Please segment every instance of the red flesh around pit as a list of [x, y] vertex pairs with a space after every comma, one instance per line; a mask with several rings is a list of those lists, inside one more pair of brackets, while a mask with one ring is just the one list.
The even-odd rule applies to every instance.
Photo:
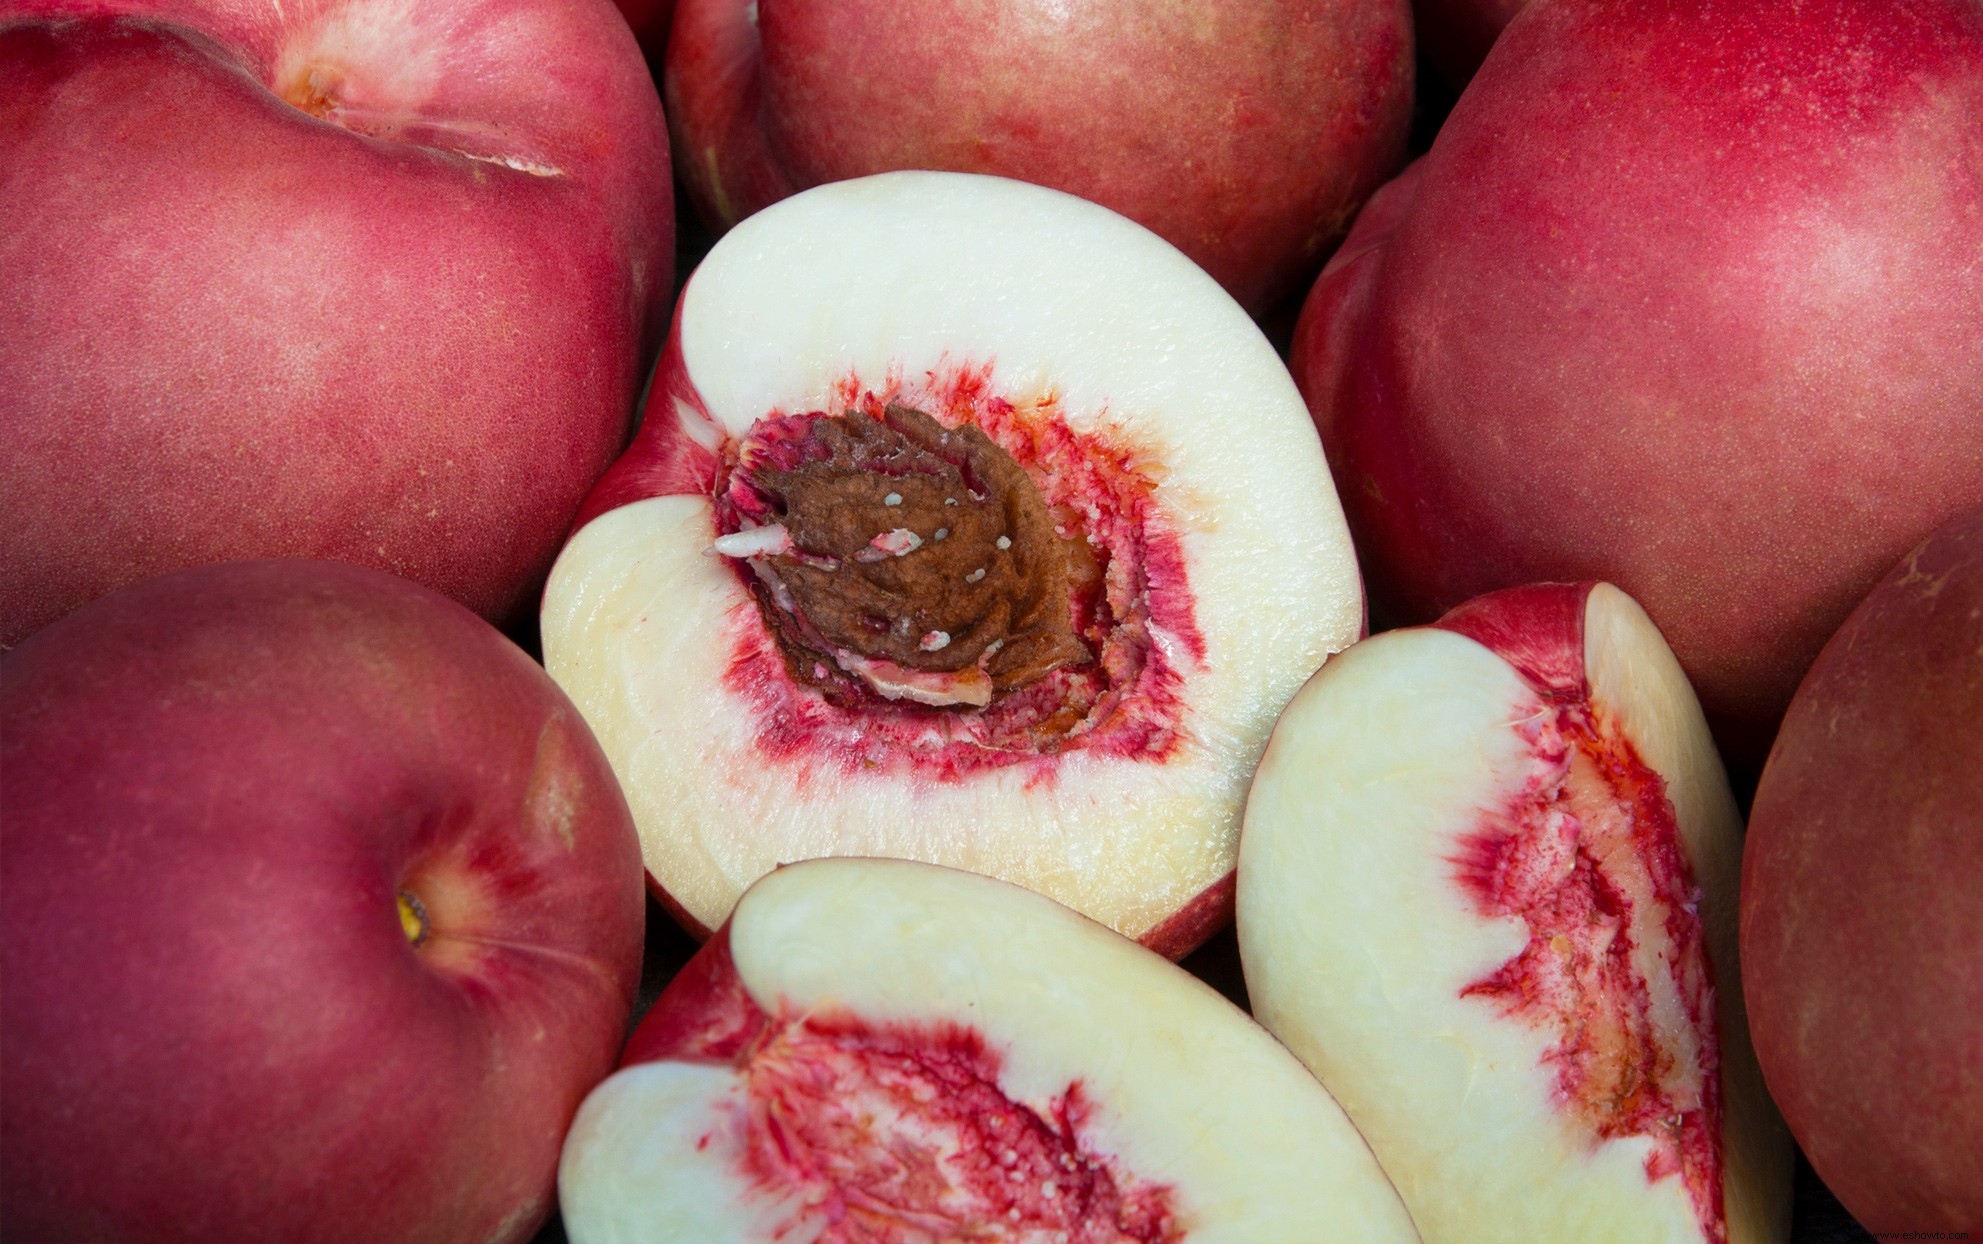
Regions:
[[[1077, 632], [1098, 656], [1091, 664], [1062, 668], [1029, 687], [1002, 696], [975, 714], [882, 700], [841, 709], [793, 682], [769, 630], [756, 619], [733, 632], [729, 689], [750, 703], [760, 723], [758, 742], [769, 760], [795, 762], [796, 781], [821, 772], [870, 773], [881, 767], [945, 783], [1013, 764], [1030, 766], [1032, 781], [1053, 781], [1053, 755], [1073, 748], [1159, 761], [1180, 743], [1182, 665], [1205, 663], [1206, 646], [1196, 624], [1182, 546], [1152, 495], [1162, 466], [1141, 460], [1133, 446], [1069, 429], [1052, 394], [1020, 406], [992, 389], [990, 363], [947, 365], [912, 379], [896, 374], [873, 386], [845, 377], [818, 414], [836, 415], [853, 408], [877, 416], [891, 400], [913, 406], [948, 426], [973, 421], [1026, 470], [1056, 513], [1080, 524], [1101, 571], [1101, 584], [1085, 598], [1071, 601]], [[600, 481], [582, 507], [574, 530], [609, 510], [661, 494], [715, 497], [725, 484], [736, 444], [712, 419], [686, 368], [679, 306], [635, 443]], [[767, 409], [759, 419], [785, 418], [789, 412]], [[1057, 728], [1069, 714], [1077, 718], [1066, 732]]]
[[824, 1219], [823, 1244], [904, 1244], [913, 1240], [978, 1238], [976, 1229], [996, 1225], [999, 1233], [1057, 1233], [1071, 1244], [1174, 1244], [1185, 1239], [1170, 1187], [1136, 1180], [1106, 1156], [1085, 1150], [1081, 1134], [1093, 1111], [1078, 1080], [1044, 1103], [1014, 1102], [999, 1088], [1000, 1056], [977, 1030], [945, 1021], [871, 1025], [843, 1012], [766, 1013], [748, 993], [731, 959], [727, 923], [665, 990], [628, 1045], [621, 1066], [666, 1059], [731, 1064], [746, 1083], [742, 1108], [713, 1114], [697, 1148], [723, 1143], [746, 1182], [771, 1197], [794, 1197], [801, 1206], [782, 1230]]
[[[1067, 430], [1050, 398], [1022, 411], [988, 389], [989, 367], [963, 367], [912, 388], [892, 382], [880, 395], [849, 378], [830, 406], [878, 415], [888, 400], [903, 400], [949, 425], [972, 420], [1027, 470], [1057, 514], [1084, 515], [1088, 544], [1101, 568], [1098, 587], [1071, 602], [1076, 633], [1097, 656], [1091, 663], [1060, 668], [1030, 686], [1001, 696], [984, 710], [964, 713], [882, 701], [841, 709], [793, 683], [768, 632], [759, 625], [735, 633], [730, 688], [758, 710], [761, 747], [774, 758], [826, 760], [848, 774], [890, 768], [947, 781], [1014, 764], [1031, 764], [1036, 780], [1052, 780], [1051, 756], [1074, 748], [1159, 761], [1177, 746], [1182, 676], [1172, 656], [1202, 662], [1204, 651], [1183, 581], [1183, 553], [1151, 499], [1152, 483], [1129, 453]], [[1063, 712], [1078, 718], [1065, 732], [1043, 726]], [[1166, 632], [1175, 647], [1154, 640], [1155, 630]]]
[[[1139, 585], [1146, 626], [1162, 631], [1168, 642], [1146, 652], [1132, 692], [1115, 699], [1115, 718], [1083, 740], [1086, 748], [1106, 747], [1110, 754], [1158, 761], [1177, 741], [1182, 665], [1204, 668], [1208, 653], [1197, 623], [1182, 544], [1149, 494], [1162, 465], [1140, 463], [1129, 447], [1075, 434], [1058, 418], [1022, 422], [1008, 415], [1002, 431], [986, 431], [1026, 467], [1053, 457], [1069, 472], [1041, 483], [1050, 503], [1079, 502], [1098, 477], [1129, 483], [1148, 523], [1118, 519], [1111, 559], [1122, 567], [1118, 581]], [[906, 755], [900, 745], [925, 738], [931, 726], [963, 715], [901, 706], [869, 707], [853, 713], [823, 704], [816, 693], [795, 687], [761, 621], [752, 615], [732, 636], [712, 638], [732, 645], [731, 689], [749, 698], [761, 723], [760, 744], [768, 761], [785, 761], [797, 790], [833, 771], [869, 773], [883, 756], [922, 781], [955, 782], [1002, 765], [1025, 765], [1030, 782], [1051, 783], [1056, 775], [1056, 757], [1032, 751], [999, 751], [949, 742]], [[573, 533], [607, 512], [663, 494], [714, 497], [724, 477], [723, 447], [732, 439], [720, 428], [690, 376], [682, 339], [682, 300], [678, 303], [634, 443], [594, 486], [575, 519]], [[862, 400], [872, 407], [900, 396], [942, 420], [961, 419], [999, 395], [987, 393], [988, 363], [925, 376], [916, 392], [900, 393], [900, 376]], [[1140, 940], [1167, 957], [1178, 959], [1231, 919], [1234, 875], [1228, 872]], [[649, 892], [698, 940], [710, 935], [649, 872]], [[849, 383], [848, 399], [861, 396], [858, 384]]]
[[[1544, 1058], [1554, 1071], [1558, 1100], [1596, 1141], [1638, 1136], [1653, 1141], [1645, 1172], [1650, 1181], [1680, 1174], [1707, 1239], [1727, 1240], [1722, 1198], [1721, 1105], [1713, 989], [1695, 885], [1662, 777], [1646, 766], [1601, 705], [1592, 704], [1583, 665], [1583, 616], [1592, 584], [1515, 588], [1470, 601], [1435, 624], [1481, 642], [1510, 663], [1551, 710], [1518, 725], [1534, 749], [1535, 767], [1522, 791], [1482, 829], [1465, 837], [1452, 861], [1456, 881], [1482, 917], [1520, 917], [1530, 930], [1530, 942], [1518, 956], [1462, 991], [1558, 1038]], [[1684, 1066], [1654, 1023], [1647, 983], [1632, 961], [1630, 876], [1633, 870], [1659, 903], [1672, 977], [1699, 1050], [1697, 1066]]]

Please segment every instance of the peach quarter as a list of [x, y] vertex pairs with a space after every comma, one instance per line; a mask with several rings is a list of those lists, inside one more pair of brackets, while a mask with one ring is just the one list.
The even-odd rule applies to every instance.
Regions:
[[559, 1181], [565, 1226], [575, 1243], [796, 1239], [831, 1244], [1000, 1239], [1091, 1244], [1253, 1244], [1279, 1240], [1417, 1241], [1406, 1207], [1341, 1109], [1283, 1046], [1236, 1007], [1177, 966], [1041, 896], [980, 876], [907, 861], [834, 859], [791, 865], [761, 880], [641, 1022], [617, 1071], [585, 1101], [566, 1141]]
[[1735, 949], [1740, 817], [1696, 700], [1671, 653], [1636, 602], [1607, 584], [1515, 588], [1473, 600], [1431, 626], [1383, 633], [1339, 656], [1294, 699], [1270, 743], [1247, 807], [1238, 892], [1240, 946], [1255, 1013], [1332, 1088], [1389, 1171], [1428, 1241], [1568, 1239], [1781, 1240], [1788, 1236], [1790, 1149], [1750, 1049]]

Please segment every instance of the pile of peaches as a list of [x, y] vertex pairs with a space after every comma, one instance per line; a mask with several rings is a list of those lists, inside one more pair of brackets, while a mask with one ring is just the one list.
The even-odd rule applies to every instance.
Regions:
[[[1797, 1153], [1845, 1211], [1878, 1233], [1983, 1231], [1983, 5], [1976, 0], [1203, 0], [622, 0], [0, 0], [0, 1234], [10, 1241], [529, 1241], [1129, 1244], [1791, 1240]], [[1244, 985], [1188, 971], [1224, 940]], [[651, 918], [701, 945], [664, 963]]]

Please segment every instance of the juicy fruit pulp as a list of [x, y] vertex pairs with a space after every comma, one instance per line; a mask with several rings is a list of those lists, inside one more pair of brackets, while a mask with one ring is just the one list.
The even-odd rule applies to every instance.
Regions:
[[1557, 1098], [1597, 1142], [1636, 1136], [1652, 1142], [1644, 1167], [1649, 1181], [1681, 1174], [1708, 1240], [1726, 1240], [1721, 1193], [1719, 1062], [1712, 989], [1695, 888], [1661, 778], [1644, 765], [1629, 741], [1585, 701], [1557, 705], [1518, 727], [1531, 739], [1536, 767], [1519, 795], [1484, 828], [1461, 839], [1453, 861], [1455, 878], [1483, 918], [1519, 918], [1530, 935], [1520, 954], [1462, 990], [1554, 1039], [1542, 1060], [1552, 1068]]
[[[1096, 747], [1160, 760], [1178, 729], [1173, 660], [1203, 657], [1176, 542], [1151, 499], [1155, 481], [1104, 443], [1068, 430], [1050, 399], [1020, 406], [991, 390], [988, 368], [967, 368], [909, 394], [843, 387], [843, 416], [772, 414], [728, 452], [716, 504], [717, 550], [742, 553], [766, 627], [742, 634], [732, 678], [758, 705], [765, 739], [818, 747], [848, 770], [908, 769], [942, 780], [1075, 748]], [[1153, 616], [1175, 639], [1161, 646], [1151, 640]], [[774, 649], [786, 678], [766, 666]]]
[[1518, 588], [1475, 599], [1430, 627], [1385, 632], [1332, 660], [1290, 704], [1265, 755], [1248, 804], [1239, 879], [1240, 943], [1257, 1015], [1319, 1074], [1366, 1133], [1429, 1241], [1475, 1238], [1483, 1216], [1502, 1223], [1509, 1238], [1608, 1238], [1624, 1229], [1709, 1242], [1779, 1238], [1786, 1228], [1789, 1149], [1766, 1100], [1745, 1035], [1732, 917], [1741, 824], [1697, 702], [1645, 612], [1615, 587], [1586, 584]]
[[1254, 1244], [1264, 1240], [1415, 1241], [1397, 1194], [1339, 1107], [1283, 1047], [1230, 1002], [1161, 957], [1032, 892], [966, 872], [897, 860], [823, 858], [778, 869], [750, 887], [724, 925], [668, 986], [629, 1041], [619, 1070], [579, 1110], [561, 1159], [560, 1196], [574, 1242], [822, 1238], [831, 1241], [1065, 1240], [1072, 1244]]
[[1141, 1244], [1182, 1240], [1166, 1187], [1137, 1180], [1105, 1157], [1084, 1151], [1080, 1131], [1089, 1108], [1078, 1082], [1038, 1107], [1010, 1100], [999, 1086], [1000, 1061], [978, 1032], [946, 1025], [925, 1029], [900, 1024], [879, 1028], [813, 1014], [769, 1021], [736, 1060], [745, 1084], [743, 1117], [720, 1130], [741, 1136], [736, 1158], [746, 1179], [758, 1187], [799, 1193], [804, 1217], [826, 1220], [822, 1242], [872, 1241], [876, 1244], [992, 1233], [1032, 1234], [1076, 1244]]
[[1521, 953], [1463, 991], [1556, 1038], [1543, 1058], [1554, 1070], [1557, 1098], [1598, 1142], [1636, 1136], [1650, 1144], [1644, 1164], [1649, 1181], [1680, 1174], [1707, 1240], [1726, 1240], [1722, 1189], [1720, 1071], [1714, 992], [1697, 886], [1664, 778], [1648, 764], [1611, 709], [1595, 696], [1580, 643], [1551, 648], [1548, 640], [1582, 635], [1589, 593], [1579, 589], [1543, 586], [1490, 594], [1454, 610], [1435, 625], [1479, 641], [1508, 660], [1540, 701], [1517, 710], [1513, 725], [1532, 755], [1530, 772], [1511, 801], [1459, 841], [1454, 876], [1483, 918], [1519, 918], [1530, 936]]

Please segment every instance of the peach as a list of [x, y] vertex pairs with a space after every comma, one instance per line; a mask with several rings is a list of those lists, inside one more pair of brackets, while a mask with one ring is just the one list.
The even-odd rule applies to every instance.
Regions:
[[614, 1067], [640, 972], [644, 904], [637, 841], [612, 773], [578, 714], [538, 666], [487, 624], [436, 594], [381, 572], [329, 563], [264, 562], [201, 567], [130, 586], [74, 612], [0, 658], [0, 861], [7, 895], [0, 919], [0, 1232], [11, 1241], [134, 1239], [212, 1244], [526, 1241], [551, 1212], [560, 1144], [581, 1098]]
[[642, 1022], [619, 1070], [588, 1097], [568, 1137], [559, 1175], [564, 1222], [574, 1244], [784, 1240], [900, 1242], [977, 1239], [1063, 1240], [1071, 1244], [1254, 1244], [1272, 1240], [1417, 1241], [1403, 1204], [1343, 1112], [1290, 1054], [1234, 1006], [1170, 962], [1039, 896], [980, 876], [905, 861], [837, 859], [791, 865], [760, 880]]
[[3, 0], [0, 12], [0, 432], [0, 648], [116, 586], [189, 565], [254, 557], [321, 557], [389, 570], [443, 592], [493, 621], [525, 617], [584, 493], [624, 446], [672, 285], [673, 223], [665, 129], [654, 84], [624, 23], [606, 0]]
[[1795, 696], [1755, 794], [1742, 881], [1742, 952], [1747, 966], [1757, 1051], [1769, 1086], [1812, 1165], [1846, 1208], [1875, 1232], [1983, 1231], [1983, 959], [1983, 574], [1983, 511], [1973, 511], [1945, 525], [1891, 569], [1827, 644]]
[[656, 891], [693, 930], [716, 929], [747, 885], [782, 862], [827, 855], [900, 856], [978, 871], [1023, 884], [1172, 955], [1185, 953], [1228, 919], [1241, 800], [1276, 713], [1310, 672], [1360, 633], [1363, 606], [1355, 559], [1314, 430], [1282, 363], [1244, 310], [1178, 251], [1116, 213], [1053, 190], [974, 174], [915, 172], [830, 184], [772, 206], [725, 235], [686, 284], [636, 445], [599, 483], [549, 581], [542, 620], [544, 661], [598, 733], [633, 806]]
[[1983, 10], [1969, 0], [1720, 5], [1701, 0], [1608, 1], [1525, 8], [1416, 166], [1377, 195], [1309, 297], [1291, 364], [1322, 430], [1379, 616], [1418, 623], [1483, 592], [1543, 580], [1608, 579], [1643, 602], [1695, 686], [1731, 764], [1752, 774], [1800, 677], [1826, 639], [1891, 563], [1946, 518], [1983, 502], [1983, 179]]
[[1293, 700], [1276, 729], [1248, 801], [1239, 870], [1239, 943], [1255, 1014], [1321, 1077], [1371, 1143], [1428, 1241], [1642, 1239], [1780, 1242], [1788, 1237], [1792, 1148], [1762, 1084], [1748, 1041], [1736, 936], [1740, 817], [1698, 706], [1678, 665], [1642, 610], [1614, 586], [1586, 584], [1516, 588], [1470, 601], [1434, 626], [1384, 632], [1334, 658]]
[[1267, 312], [1304, 286], [1363, 200], [1404, 158], [1413, 89], [1412, 31], [1407, 0], [1204, 0], [1187, 6], [1144, 0], [945, 0], [913, 6], [867, 0], [682, 0], [663, 75], [680, 176], [704, 220], [719, 230], [796, 191], [832, 181], [899, 169], [938, 169], [1012, 177], [1068, 191], [1132, 217], [1182, 249], [1255, 313]]

